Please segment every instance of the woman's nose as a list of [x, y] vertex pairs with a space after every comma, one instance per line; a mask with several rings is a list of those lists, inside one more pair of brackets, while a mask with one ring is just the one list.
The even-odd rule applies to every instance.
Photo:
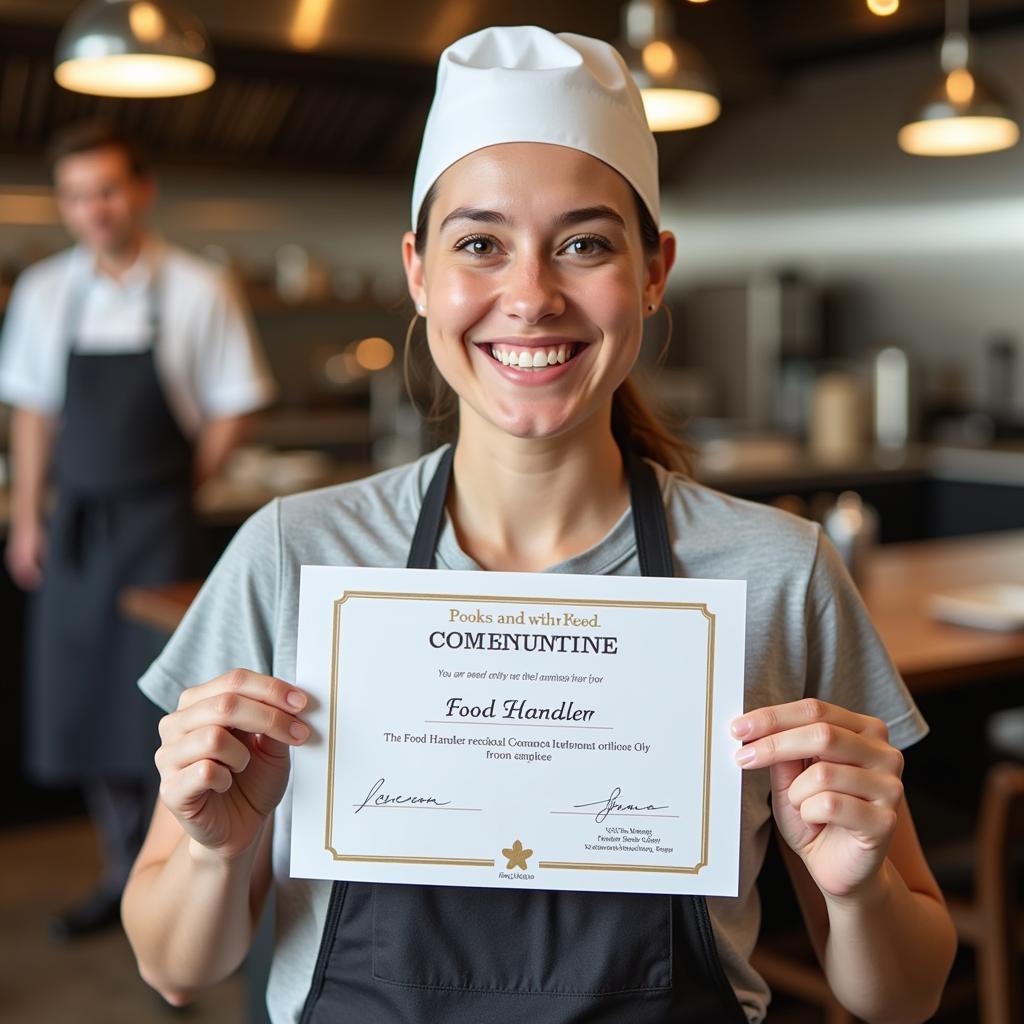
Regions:
[[520, 319], [527, 324], [534, 324], [548, 317], [560, 315], [565, 309], [565, 300], [556, 271], [542, 260], [531, 258], [519, 258], [511, 266], [503, 286], [501, 309], [505, 314]]

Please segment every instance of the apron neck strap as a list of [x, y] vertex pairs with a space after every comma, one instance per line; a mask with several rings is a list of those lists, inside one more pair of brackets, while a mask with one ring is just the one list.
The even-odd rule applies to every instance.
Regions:
[[435, 569], [435, 553], [443, 522], [447, 495], [449, 490], [455, 446], [450, 444], [444, 451], [424, 496], [410, 548], [407, 564], [407, 568]]
[[[86, 295], [92, 283], [92, 272], [87, 276], [73, 277], [64, 316], [64, 327], [63, 331], [68, 351], [74, 351], [77, 346], [81, 318]], [[147, 326], [150, 333], [151, 347], [156, 345], [160, 332], [160, 301], [161, 287], [159, 267], [155, 260], [151, 263], [149, 279], [146, 286]]]
[[[634, 529], [641, 572], [644, 576], [671, 577], [675, 575], [663, 501], [656, 476], [651, 466], [627, 448], [623, 448], [625, 468], [629, 480]], [[450, 484], [455, 449], [453, 444], [444, 451], [426, 491], [409, 552], [407, 568], [435, 569], [436, 548], [443, 525], [446, 500]]]

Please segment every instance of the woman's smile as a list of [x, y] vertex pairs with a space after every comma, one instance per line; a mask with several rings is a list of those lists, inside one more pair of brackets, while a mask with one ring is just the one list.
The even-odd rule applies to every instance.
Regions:
[[528, 385], [546, 384], [570, 372], [574, 363], [587, 347], [588, 343], [563, 337], [547, 337], [543, 338], [503, 338], [473, 343], [477, 351], [484, 354], [503, 378], [517, 384]]

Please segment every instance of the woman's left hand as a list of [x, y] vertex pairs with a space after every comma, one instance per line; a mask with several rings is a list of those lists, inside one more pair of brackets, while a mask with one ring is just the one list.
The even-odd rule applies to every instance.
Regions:
[[838, 898], [849, 897], [874, 878], [884, 862], [896, 825], [898, 812], [903, 796], [901, 752], [888, 743], [888, 730], [883, 722], [813, 698], [753, 710], [732, 722], [733, 735], [744, 742], [736, 757], [744, 769], [770, 767], [773, 811], [780, 834], [801, 859], [824, 895]]

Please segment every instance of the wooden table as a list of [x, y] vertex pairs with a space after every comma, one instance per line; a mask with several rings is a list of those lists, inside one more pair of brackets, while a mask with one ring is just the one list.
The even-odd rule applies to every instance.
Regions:
[[928, 603], [931, 594], [978, 583], [1011, 582], [1024, 584], [1024, 530], [972, 537], [910, 543], [877, 548], [871, 559], [863, 588], [866, 604], [886, 646], [909, 687], [917, 693], [959, 684], [977, 678], [1024, 674], [1024, 631], [1000, 632], [939, 623], [928, 614]]
[[[919, 542], [881, 547], [872, 554], [863, 590], [868, 609], [895, 663], [912, 691], [919, 693], [963, 683], [976, 678], [1024, 673], [1024, 630], [1009, 633], [966, 628], [936, 622], [928, 613], [928, 599], [932, 593], [974, 583], [1010, 581], [1024, 584], [1024, 530], [969, 538]], [[150, 588], [127, 588], [122, 595], [121, 608], [127, 616], [169, 633], [177, 626], [200, 586], [198, 580]]]
[[122, 614], [132, 620], [169, 634], [176, 629], [199, 589], [202, 581], [192, 580], [157, 586], [128, 586], [121, 591], [119, 603]]

